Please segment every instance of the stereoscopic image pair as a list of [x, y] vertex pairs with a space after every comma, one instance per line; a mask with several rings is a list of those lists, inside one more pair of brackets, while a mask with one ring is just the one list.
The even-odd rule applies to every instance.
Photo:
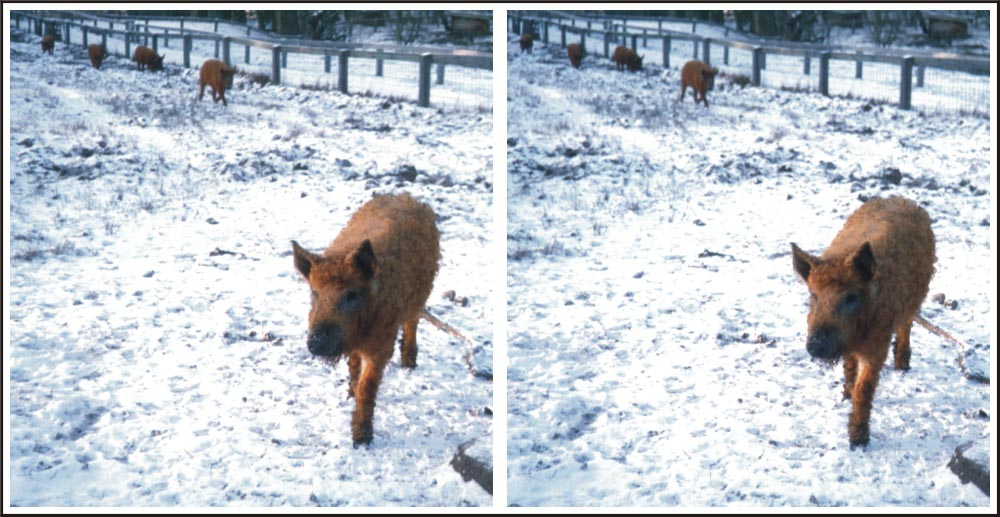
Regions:
[[[525, 10], [484, 3], [465, 10], [312, 9], [323, 5], [292, 5], [282, 10], [43, 10], [10, 4], [8, 17], [7, 262], [6, 426], [10, 443], [5, 507], [488, 507], [501, 514], [516, 508], [617, 507], [995, 507], [990, 492], [993, 265], [990, 40], [992, 10], [638, 10]], [[506, 127], [494, 126], [496, 109], [506, 109]]]

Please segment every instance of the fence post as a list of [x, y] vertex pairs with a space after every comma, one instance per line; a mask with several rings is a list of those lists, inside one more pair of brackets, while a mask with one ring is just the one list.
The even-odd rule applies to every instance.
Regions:
[[246, 44], [245, 49], [245, 64], [250, 64], [250, 60], [251, 46]]
[[663, 36], [662, 47], [662, 60], [664, 69], [669, 68], [669, 61], [671, 42], [671, 36]]
[[861, 59], [861, 54], [862, 56], [861, 50], [857, 52], [858, 57], [856, 61], [855, 74], [855, 79], [862, 79], [863, 62]]
[[581, 31], [580, 36], [580, 44], [581, 46], [585, 51], [586, 47], [586, 33]]
[[764, 52], [761, 47], [754, 47], [753, 51], [752, 60], [753, 64], [752, 69], [752, 76], [751, 85], [759, 87], [761, 84], [761, 63]]
[[829, 96], [829, 68], [830, 52], [822, 52], [819, 56], [819, 90], [822, 95]]
[[214, 58], [218, 59], [220, 55], [220, 40], [216, 39], [215, 41], [214, 39]]
[[810, 75], [811, 69], [811, 58], [810, 56], [807, 52], [804, 56], [803, 69], [803, 74], [806, 75]]
[[287, 60], [288, 54], [287, 50], [283, 50], [282, 52], [281, 59], [281, 67], [283, 68], [287, 68]]
[[339, 51], [338, 58], [338, 88], [341, 93], [348, 93], [348, 62], [350, 50], [344, 49]]
[[158, 52], [158, 46], [159, 36], [153, 33], [152, 38], [152, 49], [154, 52]]
[[130, 39], [131, 35], [130, 31], [125, 33], [124, 44], [124, 54], [127, 58], [130, 54]]
[[106, 49], [107, 49], [107, 32], [102, 30], [101, 35], [101, 46]]
[[913, 68], [914, 60], [913, 56], [908, 55], [903, 57], [901, 65], [900, 88], [900, 109], [908, 110], [911, 109], [912, 90], [913, 80]]
[[326, 73], [330, 73], [331, 71], [331, 62], [332, 60], [331, 55], [329, 51], [324, 52], [324, 72]]
[[169, 48], [169, 29], [165, 29], [163, 35], [164, 46], [165, 48]]
[[643, 43], [642, 47], [647, 49], [648, 45], [648, 41], [647, 30], [646, 28], [642, 28], [642, 37]]
[[610, 36], [608, 32], [603, 32], [603, 54], [605, 58], [609, 58], [609, 44]]
[[183, 29], [184, 27], [184, 20], [183, 16], [180, 20], [180, 29]]
[[[375, 75], [380, 77], [383, 76], [383, 59], [380, 57], [376, 59], [376, 70]], [[384, 53], [384, 49], [377, 49], [378, 54]]]
[[231, 37], [225, 35], [222, 40], [223, 52], [223, 61], [227, 66], [231, 66]]
[[187, 68], [191, 67], [190, 60], [190, 55], [192, 50], [193, 44], [192, 36], [189, 34], [183, 36], [183, 52], [184, 56], [183, 59], [184, 67]]
[[696, 21], [692, 21], [692, 31], [691, 29], [692, 34], [696, 33], [696, 27], [697, 23]]
[[705, 38], [702, 43], [703, 50], [702, 51], [703, 57], [702, 61], [703, 61], [707, 64], [711, 65], [710, 58], [710, 50], [711, 38]]
[[723, 64], [725, 65], [729, 65], [729, 46], [727, 45], [723, 45]]
[[70, 46], [70, 36], [71, 32], [70, 25], [69, 23], [64, 23], [63, 28], [64, 38], [64, 42], [66, 46]]
[[419, 81], [418, 102], [418, 106], [423, 107], [429, 107], [430, 103], [430, 70], [432, 62], [432, 55], [429, 53], [425, 53], [421, 55], [419, 70]]
[[566, 27], [561, 25], [560, 27], [561, 31], [561, 47], [564, 48], [566, 47]]
[[543, 21], [542, 42], [547, 45], [548, 43], [548, 29], [549, 23], [546, 19], [546, 21]]
[[275, 85], [280, 85], [281, 73], [281, 61], [282, 49], [281, 45], [272, 45], [272, 69], [271, 82]]
[[692, 40], [693, 58], [694, 59], [698, 59], [699, 57], [699, 50], [698, 41], [696, 40]]
[[436, 63], [436, 77], [435, 84], [442, 85], [444, 84], [445, 67], [444, 63]]
[[214, 20], [214, 27], [213, 32], [218, 32], [218, 28], [219, 24], [218, 19]]
[[631, 47], [630, 47], [634, 52], [638, 53], [637, 42], [638, 38], [636, 34], [632, 34], [631, 37]]
[[924, 87], [924, 75], [925, 67], [922, 65], [918, 65], [916, 68], [916, 87], [920, 87], [920, 88]]

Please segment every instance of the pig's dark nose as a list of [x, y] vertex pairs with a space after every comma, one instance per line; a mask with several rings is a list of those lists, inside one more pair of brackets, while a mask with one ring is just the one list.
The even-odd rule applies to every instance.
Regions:
[[828, 327], [823, 327], [811, 333], [807, 339], [807, 351], [813, 357], [821, 359], [832, 359], [840, 356], [841, 352], [841, 343], [840, 332], [834, 328]]
[[310, 331], [307, 341], [307, 345], [310, 352], [315, 355], [324, 356], [336, 356], [341, 354], [343, 343], [343, 335], [339, 326], [325, 326]]

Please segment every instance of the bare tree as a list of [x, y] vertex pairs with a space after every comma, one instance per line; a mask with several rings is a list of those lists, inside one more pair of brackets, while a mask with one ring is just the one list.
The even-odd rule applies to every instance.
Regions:
[[395, 41], [405, 44], [410, 44], [414, 42], [423, 29], [423, 23], [424, 13], [420, 11], [393, 11], [390, 15], [391, 22]]
[[883, 47], [887, 47], [897, 42], [903, 33], [905, 18], [904, 13], [897, 11], [870, 10], [866, 12], [865, 16], [867, 28], [874, 42], [878, 45]]

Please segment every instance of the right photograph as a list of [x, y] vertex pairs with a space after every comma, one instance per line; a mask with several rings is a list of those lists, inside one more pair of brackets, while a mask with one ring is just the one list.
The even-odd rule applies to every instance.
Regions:
[[507, 504], [511, 507], [991, 507], [991, 386], [996, 328], [992, 171], [991, 10], [944, 11], [835, 10], [815, 11], [663, 10], [507, 11]]

